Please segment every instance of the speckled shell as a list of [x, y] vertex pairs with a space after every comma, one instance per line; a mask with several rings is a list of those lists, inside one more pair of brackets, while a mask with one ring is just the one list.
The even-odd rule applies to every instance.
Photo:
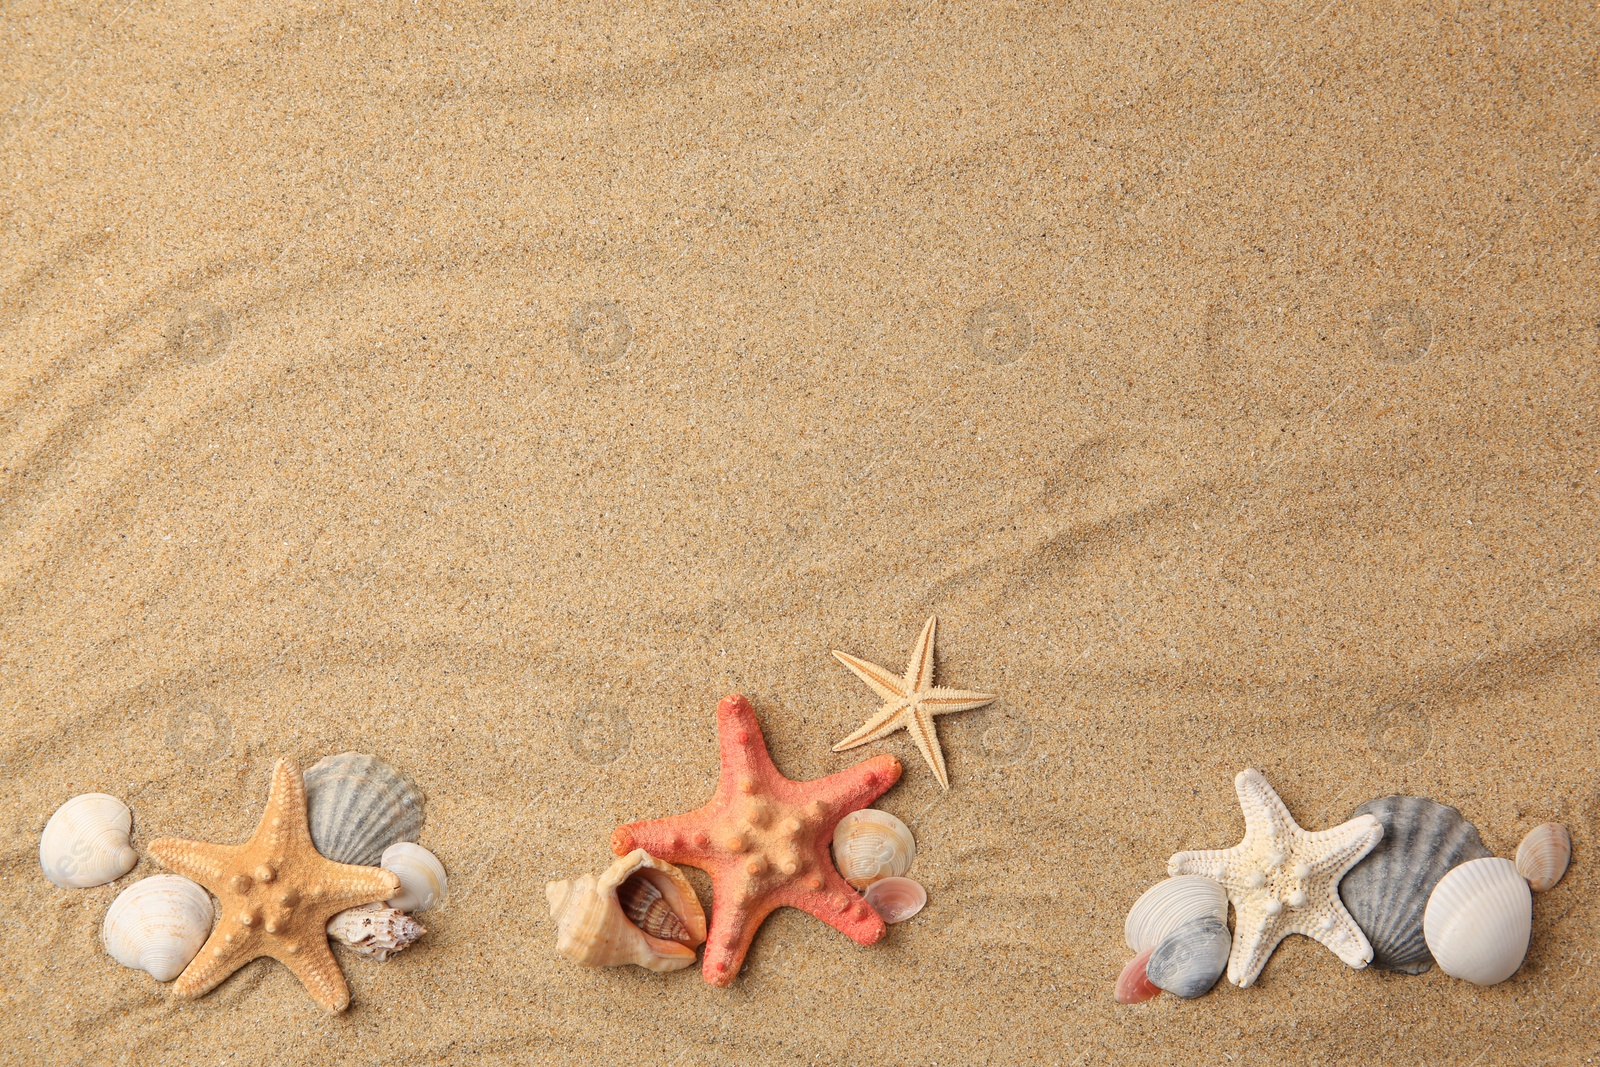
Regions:
[[379, 866], [395, 874], [401, 881], [401, 894], [386, 901], [390, 907], [402, 912], [419, 913], [427, 910], [444, 900], [447, 892], [447, 878], [442, 864], [428, 849], [411, 842], [398, 842], [389, 846], [383, 851]]
[[377, 962], [382, 962], [419, 940], [427, 932], [424, 927], [402, 911], [374, 902], [347, 909], [334, 915], [327, 924], [327, 933], [332, 939]]
[[1491, 857], [1467, 861], [1449, 872], [1439, 881], [1426, 906], [1424, 922], [1426, 942], [1435, 960], [1448, 975], [1481, 985], [1493, 985], [1510, 977], [1522, 965], [1531, 937], [1532, 897], [1528, 883], [1509, 860]]
[[863, 890], [880, 879], [903, 876], [916, 856], [914, 838], [906, 824], [890, 813], [878, 809], [866, 808], [847, 814], [836, 825], [833, 837], [833, 850], [836, 866], [848, 883], [858, 890]]
[[1141, 895], [1130, 910], [1125, 923], [1125, 940], [1135, 954], [1155, 949], [1167, 935], [1191, 920], [1209, 916], [1226, 923], [1229, 902], [1226, 891], [1220, 884], [1208, 878], [1192, 875], [1180, 875], [1158, 882]]
[[[655, 858], [641, 848], [617, 859], [604, 873], [548, 883], [545, 891], [558, 932], [557, 950], [568, 959], [587, 966], [604, 967], [633, 964], [660, 972], [679, 970], [695, 961], [695, 946], [705, 941], [707, 927], [705, 913], [688, 879], [674, 865]], [[648, 878], [689, 932], [685, 941], [652, 936], [630, 920], [618, 898], [618, 888], [630, 878]]]
[[145, 971], [162, 983], [176, 978], [192, 960], [211, 933], [214, 914], [210, 896], [202, 886], [178, 875], [164, 874], [141, 879], [124, 889], [110, 905], [102, 926], [101, 939], [106, 952], [124, 966]]
[[1409, 974], [1421, 974], [1433, 964], [1424, 935], [1423, 918], [1429, 896], [1446, 873], [1463, 862], [1489, 856], [1476, 828], [1452, 807], [1425, 798], [1393, 795], [1369, 801], [1357, 807], [1351, 817], [1371, 813], [1383, 826], [1383, 838], [1365, 858], [1346, 873], [1338, 888], [1342, 901], [1373, 946], [1373, 966]]
[[1538, 825], [1526, 835], [1517, 849], [1515, 863], [1518, 871], [1529, 883], [1532, 891], [1544, 891], [1554, 887], [1564, 875], [1570, 861], [1571, 839], [1568, 830], [1560, 823], [1546, 823]]
[[138, 855], [130, 845], [132, 815], [127, 806], [115, 797], [99, 793], [74, 796], [61, 805], [48, 820], [40, 840], [39, 859], [44, 874], [55, 885], [65, 888], [85, 888], [106, 884], [127, 873], [138, 863]]
[[1190, 999], [1201, 996], [1212, 988], [1227, 968], [1232, 942], [1226, 923], [1210, 915], [1188, 921], [1167, 935], [1150, 955], [1146, 967], [1147, 978], [1153, 985], [1183, 998]]
[[921, 911], [927, 902], [927, 893], [920, 883], [905, 877], [891, 877], [878, 880], [870, 885], [864, 893], [865, 900], [883, 919], [886, 924], [894, 924], [907, 920]]
[[366, 866], [378, 866], [385, 848], [398, 841], [415, 841], [423, 825], [425, 796], [412, 779], [372, 755], [349, 752], [323, 758], [304, 772], [310, 830], [315, 847], [324, 857], [338, 862]]

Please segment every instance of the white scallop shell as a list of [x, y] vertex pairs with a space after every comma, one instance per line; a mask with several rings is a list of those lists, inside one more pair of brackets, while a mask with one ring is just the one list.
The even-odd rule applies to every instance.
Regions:
[[106, 884], [127, 873], [138, 863], [138, 854], [129, 846], [132, 818], [129, 808], [116, 798], [105, 794], [93, 793], [73, 797], [61, 805], [50, 818], [41, 837], [39, 855], [41, 867], [49, 881], [63, 888], [84, 888]]
[[1511, 976], [1520, 967], [1528, 949], [1531, 932], [1532, 898], [1528, 883], [1509, 859], [1490, 857], [1472, 860], [1455, 867], [1441, 879], [1428, 900], [1424, 915], [1424, 932], [1428, 948], [1441, 969], [1452, 976], [1481, 985], [1493, 985]]
[[1228, 910], [1228, 896], [1222, 885], [1210, 879], [1194, 875], [1182, 875], [1168, 878], [1150, 887], [1131, 908], [1125, 923], [1125, 940], [1135, 954], [1154, 949], [1171, 933], [1191, 920], [1208, 916], [1217, 918], [1226, 925]]
[[171, 981], [183, 971], [207, 939], [212, 929], [213, 910], [209, 894], [201, 886], [181, 876], [165, 874], [141, 879], [121, 891], [108, 910], [101, 931], [102, 944], [109, 955], [128, 968], [145, 970], [161, 983]]
[[1515, 862], [1518, 872], [1527, 880], [1534, 891], [1545, 891], [1557, 884], [1563, 876], [1570, 862], [1571, 848], [1570, 834], [1563, 825], [1551, 822], [1538, 825], [1527, 834], [1517, 849]]
[[880, 916], [886, 924], [895, 924], [906, 920], [920, 912], [926, 904], [927, 896], [925, 889], [913, 879], [895, 876], [881, 879], [871, 884], [864, 893], [865, 900]]
[[901, 820], [889, 813], [878, 809], [866, 808], [847, 814], [836, 825], [833, 838], [833, 850], [836, 865], [843, 876], [855, 889], [863, 890], [880, 879], [901, 876], [908, 870], [915, 856], [915, 842], [910, 830]]
[[387, 902], [390, 907], [402, 912], [419, 913], [432, 907], [444, 899], [447, 889], [446, 873], [439, 860], [426, 848], [411, 842], [398, 842], [387, 847], [381, 857], [380, 866], [398, 876], [401, 884], [401, 893]]

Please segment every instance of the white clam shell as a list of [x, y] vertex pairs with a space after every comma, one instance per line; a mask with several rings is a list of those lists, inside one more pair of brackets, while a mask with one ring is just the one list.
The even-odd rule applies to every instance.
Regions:
[[1486, 986], [1505, 980], [1519, 968], [1527, 952], [1531, 933], [1532, 899], [1529, 885], [1509, 859], [1490, 857], [1472, 860], [1455, 867], [1440, 880], [1429, 899], [1424, 914], [1424, 932], [1428, 948], [1441, 969], [1451, 976]]
[[1204, 917], [1214, 917], [1226, 924], [1228, 909], [1228, 896], [1222, 885], [1210, 879], [1194, 875], [1180, 875], [1158, 882], [1141, 895], [1130, 910], [1125, 923], [1125, 939], [1130, 948], [1136, 953], [1154, 950], [1169, 934], [1190, 921]]
[[833, 851], [836, 865], [844, 878], [856, 889], [863, 890], [878, 880], [902, 876], [909, 868], [916, 852], [914, 839], [907, 825], [890, 813], [878, 809], [866, 808], [847, 814], [836, 825], [833, 837]]
[[39, 852], [40, 863], [46, 877], [56, 885], [65, 888], [85, 888], [106, 884], [127, 873], [138, 863], [138, 855], [130, 845], [132, 815], [127, 806], [116, 798], [105, 794], [93, 793], [73, 797], [61, 805], [50, 818], [41, 837]]
[[[696, 957], [694, 947], [706, 941], [707, 927], [704, 910], [687, 878], [674, 865], [653, 857], [639, 848], [618, 859], [603, 873], [548, 883], [545, 891], [557, 929], [557, 951], [571, 961], [596, 968], [634, 964], [660, 973], [691, 966]], [[618, 888], [634, 877], [648, 880], [677, 920], [682, 940], [654, 936], [631, 921], [619, 898]]]
[[440, 861], [426, 848], [411, 842], [398, 842], [387, 847], [381, 856], [380, 867], [397, 875], [401, 884], [401, 893], [387, 901], [389, 907], [402, 912], [419, 913], [433, 907], [445, 898], [447, 890], [446, 873]]
[[878, 880], [871, 884], [864, 893], [865, 900], [880, 916], [886, 924], [894, 924], [907, 920], [921, 911], [926, 904], [927, 894], [924, 888], [912, 879], [896, 876]]
[[105, 951], [126, 967], [143, 970], [161, 982], [170, 982], [186, 968], [212, 931], [213, 909], [209, 894], [201, 886], [181, 876], [166, 874], [142, 879], [122, 890], [108, 910], [100, 934]]
[[1571, 850], [1571, 836], [1563, 825], [1551, 822], [1538, 825], [1527, 834], [1517, 849], [1515, 862], [1518, 872], [1527, 880], [1534, 891], [1545, 891], [1557, 884], [1563, 876], [1570, 862]]

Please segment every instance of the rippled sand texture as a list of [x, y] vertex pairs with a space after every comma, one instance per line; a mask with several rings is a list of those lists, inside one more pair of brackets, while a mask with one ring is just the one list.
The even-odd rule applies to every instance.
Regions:
[[[32, 1063], [1173, 1064], [1204, 1048], [1208, 1063], [1572, 1063], [1597, 1053], [1600, 82], [1593, 6], [10, 4], [0, 18], [0, 1046]], [[1488, 990], [1447, 979], [1352, 971], [1308, 940], [1286, 942], [1252, 989], [1118, 1007], [1122, 917], [1180, 849], [1232, 846], [1243, 835], [1231, 782], [1258, 767], [1309, 830], [1393, 791], [1457, 805], [1509, 857], [1524, 832], [1548, 819], [1571, 826], [1575, 862], [1563, 883], [1536, 900], [1533, 951], [1514, 980]], [[695, 970], [581, 972], [554, 955], [544, 881], [601, 869], [611, 828], [701, 805], [717, 770], [712, 713], [719, 696], [747, 692], [792, 778], [820, 777], [882, 750], [908, 773], [884, 801], [916, 834], [929, 907], [864, 949], [793, 910], [769, 919], [732, 988], [707, 988]], [[117, 890], [157, 870], [148, 842], [166, 836], [243, 841], [260, 812], [273, 759], [373, 750], [429, 792], [423, 838], [449, 869], [454, 896], [418, 947], [383, 965], [342, 956], [355, 999], [346, 1016], [325, 1018], [283, 966], [249, 965], [203, 1001], [176, 1006], [98, 950], [98, 925]], [[924, 619], [939, 616], [939, 683], [1003, 694], [938, 724], [952, 790], [942, 794], [903, 733], [854, 753], [828, 749], [877, 706], [829, 650], [899, 663]], [[70, 794], [109, 791], [134, 809], [141, 866], [115, 886], [65, 891], [37, 869], [37, 835]]]

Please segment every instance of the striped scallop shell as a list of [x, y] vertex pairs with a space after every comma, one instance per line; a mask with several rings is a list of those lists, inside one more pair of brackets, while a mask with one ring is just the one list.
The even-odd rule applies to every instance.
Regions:
[[906, 824], [888, 812], [877, 809], [867, 808], [847, 814], [836, 825], [833, 837], [833, 850], [836, 866], [843, 877], [857, 890], [864, 890], [873, 883], [882, 879], [903, 876], [910, 866], [916, 853], [914, 838]]
[[105, 951], [126, 967], [144, 970], [161, 982], [170, 982], [190, 963], [210, 934], [214, 914], [209, 894], [201, 886], [181, 876], [166, 874], [141, 879], [121, 891], [108, 910], [100, 933]]
[[1485, 986], [1496, 984], [1514, 974], [1524, 960], [1531, 937], [1532, 895], [1528, 884], [1511, 861], [1492, 856], [1469, 861], [1449, 871], [1439, 882], [1426, 904], [1424, 923], [1427, 946], [1442, 970], [1454, 977]]
[[377, 867], [387, 846], [400, 841], [414, 841], [423, 826], [425, 797], [412, 779], [372, 755], [349, 752], [323, 758], [304, 772], [310, 831], [315, 846], [322, 855], [337, 862]]
[[1227, 891], [1217, 882], [1201, 876], [1183, 875], [1168, 878], [1155, 884], [1139, 898], [1130, 910], [1125, 923], [1125, 938], [1130, 948], [1137, 953], [1153, 950], [1172, 932], [1186, 923], [1202, 917], [1213, 917], [1226, 924], [1228, 905]]
[[1383, 837], [1370, 853], [1345, 874], [1338, 887], [1341, 900], [1372, 945], [1374, 966], [1407, 974], [1421, 974], [1433, 964], [1423, 930], [1424, 913], [1430, 894], [1450, 870], [1464, 862], [1489, 856], [1476, 828], [1454, 808], [1425, 798], [1393, 795], [1366, 802], [1355, 809], [1352, 817], [1370, 812], [1383, 826]]
[[1527, 880], [1534, 891], [1545, 891], [1557, 884], [1563, 876], [1570, 862], [1571, 850], [1571, 836], [1563, 825], [1551, 822], [1538, 825], [1527, 834], [1517, 849], [1515, 862], [1518, 872]]
[[124, 803], [108, 794], [92, 793], [73, 797], [65, 802], [51, 815], [41, 836], [39, 858], [43, 872], [52, 883], [63, 888], [87, 888], [109, 883], [131, 870], [138, 863], [138, 855], [130, 845], [132, 814]]

